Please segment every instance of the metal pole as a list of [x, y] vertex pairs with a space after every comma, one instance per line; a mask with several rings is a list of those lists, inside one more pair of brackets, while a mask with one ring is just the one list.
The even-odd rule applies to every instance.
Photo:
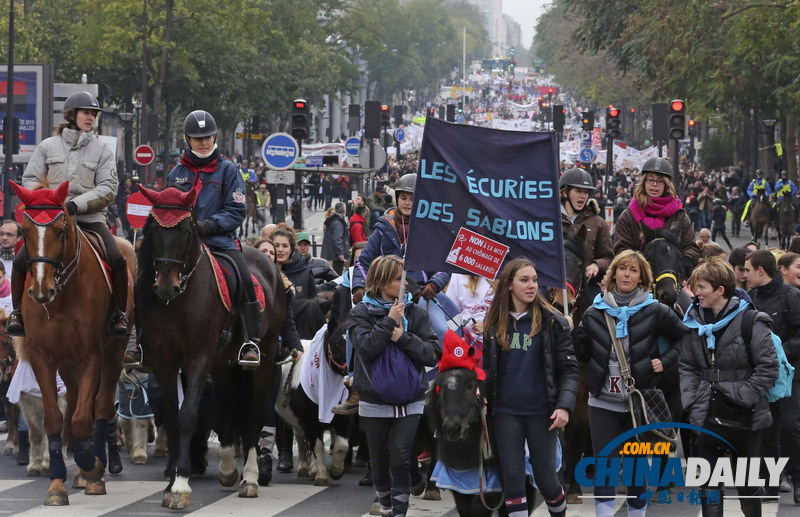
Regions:
[[13, 143], [14, 139], [13, 130], [14, 126], [13, 121], [13, 86], [14, 64], [14, 0], [9, 0], [9, 29], [8, 62], [7, 80], [6, 113], [4, 124], [4, 139], [6, 146], [7, 152], [4, 157], [4, 167], [5, 175], [3, 185], [4, 204], [3, 217], [9, 220], [13, 215], [13, 205], [11, 201], [12, 196], [11, 187], [9, 180], [12, 179], [14, 169], [13, 160]]
[[[147, 58], [148, 54], [147, 45], [147, 35], [148, 37], [147, 24], [148, 19], [147, 10], [147, 0], [143, 0], [143, 18], [142, 41], [141, 83], [141, 107], [139, 117], [140, 138], [139, 140], [140, 144], [149, 144], [147, 137], [147, 87], [148, 83], [147, 76]], [[149, 184], [149, 166], [141, 166], [143, 174], [139, 177], [144, 177], [144, 182]]]
[[[462, 105], [465, 110], [466, 108], [465, 102], [466, 90], [466, 25], [463, 29], [463, 36], [462, 59]], [[462, 116], [463, 118], [463, 111]]]
[[565, 317], [570, 317], [568, 305], [568, 301], [567, 290], [565, 287], [563, 290], [562, 288], [563, 302], [563, 313]]
[[606, 168], [604, 178], [604, 190], [606, 195], [608, 196], [610, 183], [609, 180], [609, 175], [613, 167], [613, 138], [607, 136], [607, 153]]
[[[294, 221], [294, 214], [292, 214], [293, 226], [296, 230], [303, 230], [302, 203], [302, 171], [296, 168], [295, 173], [295, 179], [293, 203], [299, 203], [299, 211], [298, 220]], [[302, 156], [302, 140], [298, 140], [298, 157]]]
[[669, 150], [670, 153], [671, 163], [673, 170], [674, 177], [678, 178], [680, 177], [678, 168], [679, 162], [679, 144], [678, 140], [670, 139], [672, 142], [672, 149]]

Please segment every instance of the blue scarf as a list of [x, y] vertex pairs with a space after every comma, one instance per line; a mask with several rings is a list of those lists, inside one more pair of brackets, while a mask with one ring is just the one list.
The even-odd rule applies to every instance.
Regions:
[[[735, 310], [719, 321], [713, 324], [701, 324], [690, 315], [690, 311], [686, 312], [683, 321], [686, 326], [690, 328], [697, 329], [700, 336], [705, 336], [708, 350], [715, 350], [715, 339], [714, 332], [718, 331], [726, 327], [732, 321], [735, 316], [747, 308], [749, 302], [743, 299], [739, 301], [739, 306]], [[698, 304], [697, 311], [701, 310]]]
[[[371, 298], [365, 294], [361, 302], [381, 308], [388, 311], [390, 310], [394, 302], [389, 302], [379, 299], [375, 299]], [[404, 304], [406, 308], [412, 303], [411, 299], [412, 297], [410, 293], [406, 292], [406, 300]], [[405, 314], [402, 319], [404, 332], [408, 330], [408, 321]]]
[[617, 320], [616, 329], [616, 338], [623, 338], [628, 336], [628, 322], [629, 318], [643, 308], [654, 303], [659, 303], [653, 298], [652, 294], [648, 294], [648, 298], [640, 304], [632, 306], [612, 307], [602, 299], [604, 294], [600, 293], [595, 298], [593, 305], [595, 309], [606, 311], [608, 315]]

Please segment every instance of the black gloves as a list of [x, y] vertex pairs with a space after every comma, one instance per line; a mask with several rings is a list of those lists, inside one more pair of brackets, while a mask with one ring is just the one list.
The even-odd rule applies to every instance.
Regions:
[[69, 214], [72, 216], [76, 215], [77, 213], [78, 208], [76, 203], [72, 201], [66, 203], [66, 208]]
[[215, 223], [210, 220], [203, 220], [197, 222], [197, 233], [202, 237], [206, 237], [212, 235], [215, 229]]

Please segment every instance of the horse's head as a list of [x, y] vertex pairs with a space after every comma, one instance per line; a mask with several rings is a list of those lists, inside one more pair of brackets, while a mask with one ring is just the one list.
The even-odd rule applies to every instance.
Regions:
[[428, 405], [434, 411], [433, 420], [441, 423], [441, 432], [440, 437], [448, 441], [459, 441], [464, 439], [470, 426], [480, 425], [482, 404], [482, 399], [479, 395], [479, 386], [484, 383], [479, 382], [475, 372], [464, 368], [454, 368], [438, 373], [435, 378]]
[[[567, 288], [567, 301], [571, 312], [576, 299], [580, 296], [584, 286], [585, 271], [586, 265], [586, 257], [584, 244], [587, 232], [587, 228], [583, 226], [574, 237], [566, 235], [564, 235], [565, 264]], [[555, 295], [555, 301], [559, 302], [561, 297]]]
[[642, 223], [641, 227], [645, 241], [644, 256], [650, 265], [654, 280], [653, 290], [655, 298], [662, 303], [671, 307], [676, 303], [679, 285], [680, 265], [680, 260], [683, 254], [680, 244], [681, 228], [676, 225], [669, 229], [664, 228], [653, 229]]
[[152, 289], [162, 300], [171, 301], [184, 291], [189, 278], [194, 270], [195, 262], [191, 261], [194, 250], [200, 246], [196, 231], [196, 224], [193, 217], [193, 206], [198, 192], [193, 188], [188, 192], [184, 192], [177, 188], [171, 187], [159, 192], [140, 187], [140, 191], [153, 205], [151, 216], [144, 229], [145, 241], [142, 246], [141, 262], [151, 261], [154, 272]]
[[31, 277], [28, 293], [36, 302], [44, 304], [52, 302], [56, 295], [77, 268], [78, 246], [77, 232], [75, 224], [64, 205], [69, 189], [69, 183], [65, 181], [55, 190], [44, 188], [29, 190], [11, 181], [11, 185], [24, 206], [24, 215], [20, 225], [28, 257], [27, 268]]
[[327, 363], [332, 370], [338, 374], [344, 376], [348, 374], [346, 338], [346, 326], [335, 319], [331, 318], [328, 323], [327, 329], [324, 339], [326, 358]]

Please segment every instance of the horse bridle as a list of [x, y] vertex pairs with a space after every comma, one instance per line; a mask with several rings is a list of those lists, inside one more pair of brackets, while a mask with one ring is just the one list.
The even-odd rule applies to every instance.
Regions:
[[[179, 279], [179, 291], [176, 297], [184, 293], [188, 285], [188, 282], [193, 275], [205, 253], [204, 246], [200, 246], [201, 251], [193, 267], [188, 273], [184, 273], [191, 250], [191, 246], [192, 242], [190, 241], [186, 248], [183, 258], [179, 260], [177, 259], [162, 257], [153, 257], [153, 263], [156, 279], [158, 275], [157, 265], [160, 263], [167, 264], [174, 264], [180, 266]], [[156, 205], [152, 208], [158, 209], [181, 210], [191, 212], [192, 208], [176, 205]], [[194, 239], [194, 233], [190, 226], [190, 238]], [[189, 224], [193, 227], [194, 223], [193, 221]]]
[[[673, 281], [676, 291], [679, 290], [680, 283], [679, 278], [677, 272], [671, 269], [666, 269], [655, 278], [652, 287], [652, 292], [655, 296], [656, 287], [658, 283], [665, 279], [670, 279]], [[662, 240], [667, 240], [663, 237], [659, 237], [646, 243], [645, 248], [650, 244]]]
[[[68, 264], [64, 265], [64, 258], [66, 246], [66, 231], [61, 234], [61, 248], [57, 259], [53, 259], [49, 257], [36, 255], [27, 257], [26, 271], [30, 273], [34, 264], [39, 263], [51, 264], [55, 268], [54, 277], [55, 284], [54, 287], [57, 293], [61, 291], [77, 270], [80, 261], [81, 249], [81, 239], [75, 218], [72, 218], [73, 228], [76, 238], [76, 252], [75, 256]], [[66, 222], [66, 214], [62, 207], [55, 207], [51, 205], [45, 205], [41, 206], [26, 206], [24, 211], [33, 210], [54, 210], [59, 209], [62, 211], [45, 224], [34, 222], [37, 226], [50, 227], [59, 217], [63, 217]]]
[[346, 360], [343, 365], [339, 363], [333, 358], [333, 354], [331, 348], [331, 344], [330, 340], [326, 340], [326, 351], [328, 366], [334, 369], [334, 367], [340, 371], [344, 375], [346, 376], [348, 365]]

